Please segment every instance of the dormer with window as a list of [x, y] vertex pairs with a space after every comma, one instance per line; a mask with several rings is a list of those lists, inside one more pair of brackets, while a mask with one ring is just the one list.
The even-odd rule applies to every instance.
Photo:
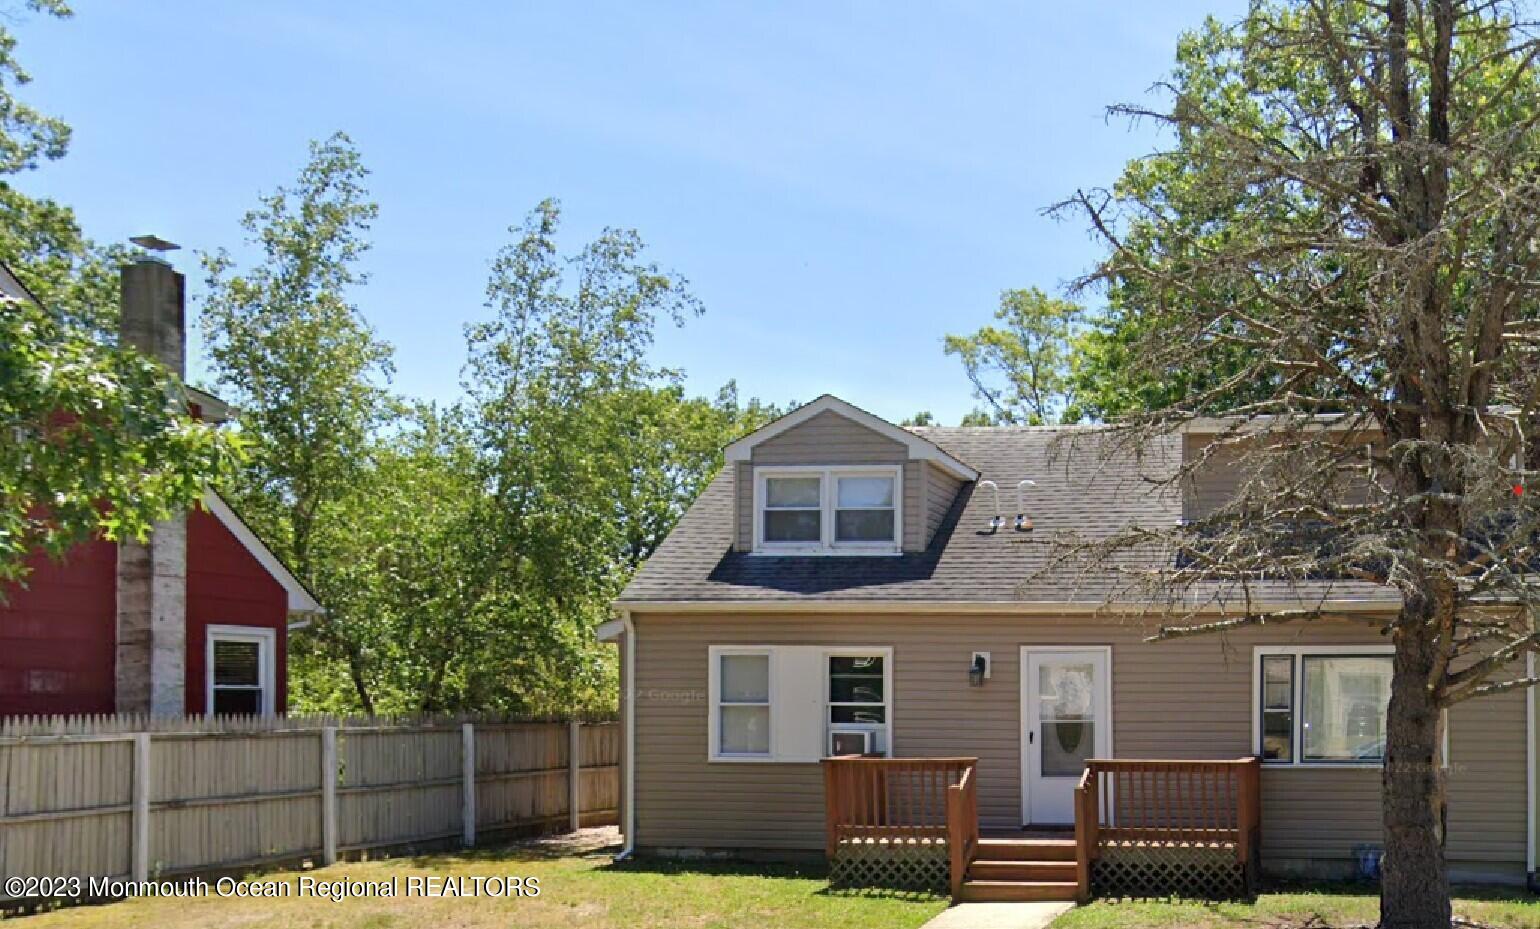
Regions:
[[877, 556], [924, 551], [963, 483], [977, 480], [978, 473], [931, 442], [827, 394], [727, 447], [727, 464], [735, 469], [736, 550], [763, 555], [804, 556], [856, 555]]

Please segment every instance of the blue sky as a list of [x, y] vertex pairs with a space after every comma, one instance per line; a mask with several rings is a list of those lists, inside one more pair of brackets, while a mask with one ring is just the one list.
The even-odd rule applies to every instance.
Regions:
[[[958, 364], [941, 353], [941, 337], [987, 323], [1001, 289], [1034, 285], [1054, 291], [1099, 255], [1083, 228], [1042, 217], [1041, 208], [1081, 187], [1111, 183], [1124, 162], [1155, 144], [1151, 131], [1105, 120], [1105, 104], [1138, 99], [1169, 69], [1177, 35], [1209, 14], [1239, 16], [1240, 0], [1042, 3], [687, 3], [153, 2], [78, 0], [73, 21], [25, 17], [15, 24], [23, 62], [37, 77], [25, 99], [75, 127], [70, 156], [18, 180], [19, 187], [73, 204], [90, 235], [109, 242], [148, 230], [195, 249], [240, 248], [239, 218], [261, 192], [288, 181], [303, 163], [307, 141], [343, 129], [360, 145], [381, 210], [358, 304], [396, 351], [398, 391], [445, 400], [458, 395], [464, 323], [482, 317], [487, 264], [513, 225], [544, 196], [562, 200], [572, 249], [607, 225], [638, 228], [658, 262], [687, 276], [708, 312], [683, 329], [660, 332], [654, 360], [686, 370], [692, 390], [706, 394], [735, 377], [743, 394], [782, 403], [832, 392], [893, 420], [926, 408], [953, 424], [974, 404]], [[177, 263], [197, 278], [186, 251]]]

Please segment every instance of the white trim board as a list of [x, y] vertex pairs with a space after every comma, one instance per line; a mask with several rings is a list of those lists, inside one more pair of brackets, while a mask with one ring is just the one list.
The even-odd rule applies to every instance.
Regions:
[[929, 440], [858, 408], [830, 394], [826, 394], [726, 446], [724, 450], [725, 460], [730, 463], [751, 461], [754, 447], [825, 412], [833, 412], [906, 447], [911, 460], [929, 460], [965, 483], [977, 480], [980, 472], [951, 455]]
[[1105, 747], [1105, 754], [1099, 751], [1093, 754], [1093, 758], [1115, 758], [1114, 717], [1112, 682], [1114, 675], [1112, 645], [1088, 645], [1020, 646], [1018, 659], [1019, 697], [1019, 711], [1017, 730], [1019, 753], [1018, 779], [1021, 798], [1019, 816], [1023, 826], [1031, 826], [1030, 805], [1029, 753], [1025, 735], [1029, 709], [1029, 689], [1028, 661], [1030, 653], [1059, 653], [1096, 652], [1102, 654], [1104, 659], [1104, 670], [1101, 695], [1106, 709], [1105, 724], [1096, 735], [1097, 749]]
[[286, 590], [288, 597], [288, 612], [293, 613], [325, 613], [324, 609], [313, 596], [217, 493], [209, 490], [203, 498], [204, 507], [221, 522], [263, 567]]
[[29, 302], [38, 306], [42, 305], [36, 298], [4, 264], [0, 262], [0, 295], [20, 302]]

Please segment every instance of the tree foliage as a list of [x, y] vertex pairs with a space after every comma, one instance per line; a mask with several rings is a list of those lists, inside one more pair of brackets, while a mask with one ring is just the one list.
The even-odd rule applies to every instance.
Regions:
[[475, 518], [482, 529], [479, 582], [510, 622], [539, 633], [540, 649], [513, 637], [503, 640], [494, 662], [512, 699], [581, 701], [609, 653], [597, 651], [590, 632], [636, 567], [653, 551], [719, 464], [721, 446], [774, 413], [755, 402], [741, 404], [731, 385], [713, 402], [685, 397], [679, 372], [653, 366], [648, 357], [658, 323], [682, 324], [702, 310], [683, 278], [649, 262], [636, 232], [610, 229], [572, 255], [562, 256], [557, 240], [561, 211], [553, 200], [538, 205], [494, 261], [487, 291], [492, 319], [468, 328], [469, 358], [465, 374], [480, 484], [486, 489]]
[[341, 132], [310, 146], [310, 158], [292, 186], [275, 189], [241, 220], [257, 258], [245, 271], [223, 249], [203, 256], [208, 286], [201, 313], [213, 370], [219, 388], [240, 412], [240, 430], [251, 446], [250, 463], [225, 488], [241, 511], [286, 563], [332, 609], [316, 623], [312, 635], [344, 653], [360, 707], [373, 710], [358, 650], [365, 617], [351, 612], [355, 566], [317, 555], [318, 536], [348, 522], [376, 446], [376, 433], [392, 419], [393, 405], [385, 385], [391, 371], [391, 353], [351, 301], [352, 292], [367, 280], [356, 264], [368, 248], [367, 232], [378, 211], [364, 187], [367, 172], [350, 140]]
[[[25, 579], [29, 555], [39, 548], [57, 557], [94, 534], [113, 539], [144, 537], [152, 524], [189, 506], [200, 497], [207, 481], [229, 467], [238, 452], [233, 442], [187, 416], [180, 383], [160, 365], [115, 345], [117, 279], [114, 264], [127, 252], [100, 249], [84, 238], [69, 208], [22, 194], [10, 179], [66, 154], [69, 127], [20, 101], [15, 91], [31, 79], [15, 58], [16, 38], [0, 19], [0, 257], [38, 300], [0, 300], [0, 432], [9, 438], [0, 444], [0, 582]], [[64, 18], [69, 7], [55, 0], [29, 0], [25, 10]]]
[[292, 187], [279, 187], [241, 220], [259, 258], [243, 273], [224, 249], [204, 256], [207, 292], [202, 311], [212, 367], [219, 387], [241, 412], [241, 428], [253, 444], [253, 463], [235, 492], [303, 577], [312, 578], [311, 538], [326, 506], [345, 494], [362, 469], [370, 436], [391, 414], [385, 385], [392, 371], [390, 346], [379, 340], [349, 297], [367, 279], [356, 265], [368, 247], [367, 232], [378, 211], [364, 187], [367, 172], [350, 140], [340, 133], [310, 146], [310, 158]]
[[1205, 452], [1154, 478], [1173, 493], [1223, 455], [1245, 479], [1234, 499], [1179, 526], [1142, 528], [1061, 544], [1066, 556], [1121, 560], [1131, 588], [1117, 597], [1162, 604], [1169, 613], [1160, 635], [1210, 634], [1259, 623], [1301, 622], [1333, 614], [1330, 601], [1388, 588], [1402, 605], [1379, 625], [1396, 647], [1386, 743], [1382, 926], [1448, 926], [1450, 911], [1442, 852], [1443, 786], [1439, 754], [1442, 709], [1464, 700], [1532, 685], [1516, 659], [1536, 650], [1534, 565], [1540, 562], [1540, 513], [1522, 488], [1532, 475], [1540, 288], [1540, 46], [1521, 6], [1448, 0], [1258, 2], [1236, 27], [1213, 23], [1183, 39], [1166, 106], [1115, 108], [1171, 129], [1172, 149], [1131, 164], [1113, 189], [1078, 193], [1060, 209], [1085, 216], [1110, 255], [1082, 286], [1105, 284], [1133, 323], [1117, 330], [1115, 347], [1135, 411], [1116, 437], [1139, 450], [1205, 416], [1223, 411], [1229, 424]]
[[944, 341], [945, 353], [959, 357], [977, 398], [986, 403], [985, 413], [993, 424], [1042, 424], [1061, 421], [1072, 422], [1079, 418], [1070, 348], [1083, 312], [1077, 304], [1050, 297], [1037, 288], [1003, 291], [995, 318], [1002, 326], [986, 325], [970, 335], [948, 335]]
[[442, 408], [389, 396], [390, 349], [376, 338], [351, 300], [365, 280], [357, 268], [374, 212], [357, 152], [341, 134], [312, 147], [310, 162], [293, 188], [281, 188], [245, 219], [260, 258], [242, 273], [224, 252], [206, 258], [210, 287], [205, 313], [214, 367], [253, 446], [251, 465], [231, 488], [244, 512], [319, 596], [329, 612], [291, 642], [291, 689], [296, 708], [389, 713], [477, 711], [541, 714], [608, 711], [616, 701], [614, 656], [592, 636], [622, 584], [657, 546], [720, 463], [720, 447], [774, 413], [756, 402], [741, 403], [731, 383], [713, 400], [688, 397], [678, 374], [648, 361], [656, 324], [687, 319], [700, 310], [682, 279], [647, 261], [636, 233], [611, 229], [570, 257], [558, 251], [559, 208], [543, 202], [494, 260], [486, 296], [491, 318], [467, 328], [466, 397]]

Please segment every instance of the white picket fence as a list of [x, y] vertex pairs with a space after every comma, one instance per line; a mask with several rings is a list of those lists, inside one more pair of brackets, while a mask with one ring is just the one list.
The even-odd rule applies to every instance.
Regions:
[[350, 851], [456, 840], [469, 846], [496, 833], [569, 829], [618, 821], [620, 739], [617, 723], [531, 722], [486, 720], [196, 719], [179, 721], [105, 718], [9, 720], [0, 724], [0, 877], [146, 878], [305, 860], [328, 864]]

